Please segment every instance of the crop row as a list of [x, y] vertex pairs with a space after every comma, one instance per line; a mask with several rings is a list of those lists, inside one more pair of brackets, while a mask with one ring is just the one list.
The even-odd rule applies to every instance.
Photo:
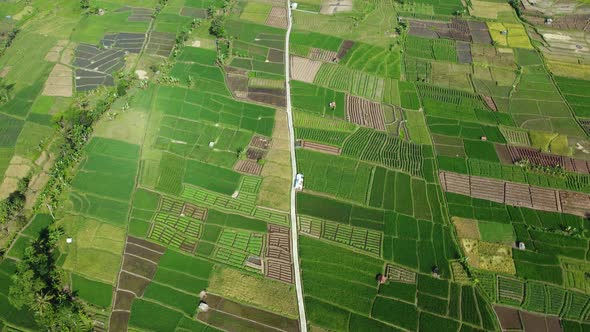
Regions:
[[380, 164], [388, 168], [399, 169], [417, 176], [422, 176], [422, 150], [421, 146], [413, 143], [404, 141], [398, 138], [389, 136], [385, 133], [380, 132], [365, 128], [360, 128], [345, 141], [342, 151], [343, 155], [349, 156]]

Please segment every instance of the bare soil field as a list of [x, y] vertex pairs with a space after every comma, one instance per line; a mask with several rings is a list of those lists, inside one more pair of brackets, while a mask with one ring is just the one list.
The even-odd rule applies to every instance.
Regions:
[[353, 5], [353, 0], [323, 0], [321, 4], [320, 10], [320, 14], [329, 15], [340, 13], [348, 12], [352, 11]]
[[255, 161], [251, 160], [247, 159], [249, 160], [240, 160], [235, 164], [234, 169], [236, 171], [242, 173], [259, 176], [261, 174], [263, 166]]
[[325, 50], [318, 48], [311, 48], [309, 55], [309, 57], [313, 60], [321, 61], [326, 62], [333, 62], [337, 60], [337, 53], [333, 51]]
[[135, 297], [141, 297], [154, 275], [156, 271], [161, 255], [165, 252], [166, 248], [157, 244], [138, 238], [128, 236], [126, 242], [123, 265], [118, 277], [114, 302], [114, 310], [111, 316], [109, 326], [111, 331], [126, 331], [129, 319], [131, 304]]
[[514, 164], [520, 161], [527, 160], [534, 165], [545, 167], [555, 167], [559, 166], [568, 171], [583, 174], [590, 174], [590, 166], [586, 160], [576, 159], [569, 157], [561, 156], [542, 152], [533, 148], [497, 144], [496, 147], [496, 152], [502, 163], [507, 164]]
[[272, 8], [266, 20], [265, 24], [271, 26], [279, 28], [286, 29], [288, 24], [287, 19], [287, 12], [286, 8], [282, 7], [272, 7]]
[[416, 36], [435, 39], [440, 38], [447, 38], [460, 41], [471, 42], [472, 40], [470, 27], [466, 21], [457, 18], [453, 18], [450, 23], [413, 19], [408, 19], [409, 30], [408, 33]]
[[588, 194], [533, 186], [526, 184], [516, 183], [499, 180], [466, 175], [443, 171], [439, 173], [441, 185], [444, 191], [488, 200], [509, 205], [526, 207], [538, 210], [554, 212], [563, 212], [585, 217], [590, 211], [590, 197]]
[[337, 55], [337, 59], [343, 59], [351, 48], [353, 47], [355, 42], [351, 40], [344, 40], [340, 47], [338, 52]]
[[272, 105], [278, 107], [286, 107], [286, 99], [284, 89], [255, 88], [249, 87], [247, 95], [248, 99], [258, 102], [267, 104]]
[[272, 147], [272, 140], [273, 139], [262, 136], [257, 135], [253, 136], [251, 141], [249, 145], [255, 147], [262, 149], [268, 149]]
[[72, 90], [73, 86], [72, 77], [72, 69], [64, 65], [60, 64], [56, 64], [48, 77], [42, 94], [46, 96], [72, 97]]
[[324, 144], [314, 142], [306, 141], [302, 141], [301, 145], [303, 149], [308, 149], [316, 151], [330, 154], [339, 155], [341, 154], [341, 148]]
[[290, 234], [289, 229], [285, 227], [269, 224], [267, 228], [267, 249], [265, 253], [265, 276], [270, 278], [289, 283], [293, 283], [293, 271], [291, 259]]
[[381, 104], [354, 96], [348, 95], [346, 97], [346, 117], [348, 121], [363, 126], [373, 128], [377, 130], [385, 131], [385, 121]]
[[291, 73], [292, 79], [301, 81], [309, 83], [313, 83], [314, 79], [322, 64], [322, 61], [316, 61], [305, 58], [295, 56], [291, 56]]

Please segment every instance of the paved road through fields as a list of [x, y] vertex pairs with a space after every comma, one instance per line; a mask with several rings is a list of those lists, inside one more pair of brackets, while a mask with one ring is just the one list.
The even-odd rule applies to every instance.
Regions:
[[286, 103], [286, 110], [288, 118], [291, 162], [292, 178], [291, 186], [290, 205], [292, 259], [294, 268], [294, 275], [299, 312], [300, 328], [300, 332], [307, 332], [307, 323], [304, 306], [300, 267], [299, 265], [298, 242], [298, 231], [296, 213], [296, 194], [294, 185], [297, 172], [296, 164], [295, 143], [290, 91], [290, 66], [289, 43], [292, 24], [291, 1], [287, 0], [287, 12], [288, 24], [285, 41], [285, 61]]

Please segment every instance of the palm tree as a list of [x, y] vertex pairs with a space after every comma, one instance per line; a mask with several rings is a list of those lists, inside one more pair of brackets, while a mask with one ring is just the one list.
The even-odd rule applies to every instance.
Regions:
[[35, 295], [35, 300], [33, 304], [31, 306], [32, 310], [39, 315], [42, 316], [50, 310], [52, 309], [52, 301], [54, 297], [52, 295], [40, 293]]

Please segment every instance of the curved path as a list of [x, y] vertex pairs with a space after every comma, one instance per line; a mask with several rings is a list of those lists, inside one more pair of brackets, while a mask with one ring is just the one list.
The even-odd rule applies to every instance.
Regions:
[[296, 193], [294, 184], [297, 172], [295, 148], [295, 143], [290, 91], [290, 66], [289, 43], [292, 24], [291, 1], [287, 0], [287, 12], [288, 24], [285, 41], [285, 76], [286, 106], [286, 110], [288, 118], [289, 129], [290, 153], [292, 176], [290, 203], [291, 235], [292, 258], [293, 262], [296, 291], [299, 311], [300, 331], [307, 332], [307, 323], [304, 306], [303, 293], [301, 278], [301, 273], [299, 264], [298, 243], [298, 232], [296, 212]]

